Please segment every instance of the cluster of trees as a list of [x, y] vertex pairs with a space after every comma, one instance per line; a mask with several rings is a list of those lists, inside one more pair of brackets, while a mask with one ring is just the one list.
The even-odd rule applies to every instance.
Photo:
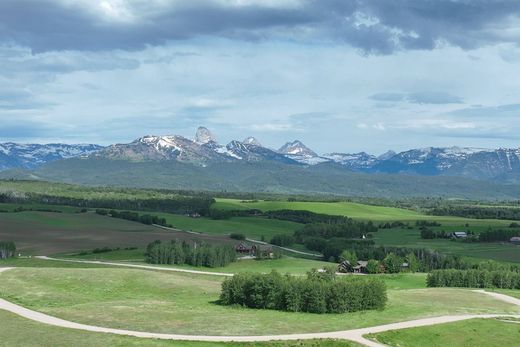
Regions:
[[435, 270], [428, 274], [427, 279], [427, 287], [457, 287], [480, 288], [493, 288], [516, 289], [520, 289], [520, 273], [515, 271], [499, 270], [491, 271], [487, 270], [475, 269], [462, 270], [449, 269], [445, 270]]
[[310, 274], [306, 278], [283, 276], [274, 271], [269, 274], [254, 274], [250, 273], [238, 274], [223, 281], [220, 302], [225, 305], [239, 305], [251, 308], [280, 310], [294, 312], [329, 313], [340, 313], [366, 310], [383, 309], [387, 300], [386, 288], [384, 282], [378, 279], [369, 279], [355, 278], [339, 280], [332, 274], [319, 275], [315, 272]]
[[484, 242], [508, 241], [513, 237], [516, 236], [520, 236], [520, 232], [516, 230], [510, 230], [498, 229], [492, 230], [494, 229], [489, 229], [479, 234], [479, 241]]
[[270, 241], [271, 244], [279, 246], [284, 247], [290, 246], [295, 243], [295, 238], [291, 235], [284, 234], [280, 234], [272, 237]]
[[495, 206], [478, 206], [456, 205], [445, 205], [436, 207], [430, 210], [430, 213], [434, 215], [445, 216], [456, 216], [479, 219], [497, 219], [516, 220], [520, 220], [520, 208]]
[[[412, 251], [404, 256], [400, 256], [390, 251], [383, 260], [369, 259], [366, 266], [366, 272], [370, 274], [385, 273], [398, 273], [402, 271], [417, 272], [420, 266], [420, 262]], [[341, 255], [340, 260], [342, 261], [346, 260], [353, 266], [357, 265], [358, 258], [356, 252], [354, 251], [345, 250]], [[403, 267], [403, 263], [408, 266]], [[354, 271], [351, 268], [350, 271]]]
[[411, 228], [409, 224], [410, 223], [404, 223], [400, 221], [394, 221], [392, 222], [387, 222], [379, 224], [379, 229], [384, 229], [403, 228]]
[[12, 241], [0, 241], [0, 259], [5, 259], [13, 257], [17, 256], [16, 255], [16, 247], [14, 242]]
[[97, 214], [106, 216], [107, 215], [116, 218], [128, 220], [141, 223], [143, 224], [150, 225], [154, 224], [169, 227], [171, 227], [171, 225], [167, 223], [166, 219], [159, 217], [155, 215], [145, 214], [140, 214], [136, 212], [128, 211], [122, 211], [110, 210], [110, 211], [103, 209], [96, 209]]
[[427, 227], [421, 227], [420, 230], [420, 235], [422, 239], [437, 239], [439, 238], [443, 239], [447, 239], [451, 237], [451, 233], [446, 233], [444, 230], [438, 231], [433, 230]]
[[242, 233], [231, 233], [230, 236], [231, 239], [240, 240], [246, 240], [246, 236]]
[[184, 241], [180, 242], [176, 240], [162, 243], [159, 239], [149, 244], [146, 249], [146, 262], [153, 264], [179, 264], [177, 265], [188, 264], [194, 266], [217, 267], [223, 267], [228, 265], [232, 262], [236, 261], [236, 252], [233, 246], [227, 245], [213, 245], [202, 243], [191, 243]]
[[[410, 271], [427, 272], [436, 269], [464, 269], [471, 268], [473, 264], [456, 255], [447, 254], [443, 254], [431, 249], [382, 246], [373, 246], [369, 247], [350, 247], [349, 252], [355, 252], [357, 259], [370, 259], [375, 260], [384, 265], [387, 258], [391, 253], [394, 261], [397, 256], [400, 259], [394, 263], [397, 264], [408, 263]], [[341, 255], [338, 260], [341, 261]]]

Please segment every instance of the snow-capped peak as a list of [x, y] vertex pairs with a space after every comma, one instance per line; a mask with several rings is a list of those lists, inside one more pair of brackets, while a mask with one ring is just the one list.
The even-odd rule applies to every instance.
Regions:
[[195, 142], [199, 143], [200, 144], [205, 144], [211, 142], [216, 142], [216, 139], [212, 133], [205, 127], [200, 126], [197, 130], [195, 137]]
[[388, 150], [388, 151], [384, 153], [377, 157], [378, 160], [387, 160], [391, 158], [397, 154], [396, 152], [392, 150]]
[[250, 136], [241, 141], [243, 142], [243, 143], [252, 145], [262, 147], [261, 143], [254, 137]]
[[295, 140], [291, 142], [288, 142], [284, 145], [278, 150], [281, 153], [288, 155], [302, 156], [311, 157], [317, 157], [318, 155], [313, 151], [306, 146], [300, 141], [299, 140]]

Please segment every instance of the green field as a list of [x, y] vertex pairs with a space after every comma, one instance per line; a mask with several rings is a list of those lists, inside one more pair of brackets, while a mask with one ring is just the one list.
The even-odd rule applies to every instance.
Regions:
[[1, 273], [0, 297], [33, 309], [62, 318], [87, 324], [117, 328], [169, 333], [197, 334], [201, 332], [213, 335], [248, 335], [331, 331], [370, 326], [429, 316], [463, 313], [519, 313], [520, 309], [482, 294], [460, 289], [411, 289], [389, 290], [389, 303], [384, 311], [370, 311], [342, 314], [319, 315], [307, 313], [294, 313], [223, 306], [216, 304], [222, 279], [217, 277], [119, 268], [92, 269], [71, 269], [19, 268]]
[[275, 235], [280, 234], [291, 234], [296, 230], [302, 227], [302, 224], [287, 221], [257, 217], [233, 217], [229, 219], [221, 220], [215, 220], [207, 218], [193, 218], [180, 215], [165, 213], [152, 213], [165, 218], [169, 224], [176, 228], [183, 230], [202, 232], [208, 234], [227, 235], [231, 233], [241, 233], [252, 239], [260, 240], [264, 236], [267, 242]]
[[373, 335], [369, 335], [369, 337], [389, 346], [404, 347], [413, 347], [417, 346], [426, 347], [475, 347], [518, 346], [520, 339], [520, 326], [516, 323], [505, 322], [495, 319], [475, 319], [465, 321], [436, 325], [432, 326], [406, 329], [385, 332]]
[[383, 229], [374, 234], [374, 241], [379, 245], [420, 248], [428, 248], [437, 250], [443, 253], [454, 254], [471, 258], [477, 259], [481, 261], [487, 259], [516, 263], [520, 263], [520, 247], [506, 242], [502, 243], [484, 243], [482, 242], [470, 243], [459, 241], [453, 241], [449, 239], [421, 239], [419, 230], [397, 229]]
[[436, 216], [424, 214], [410, 210], [391, 207], [378, 206], [349, 202], [299, 202], [277, 201], [270, 201], [262, 200], [249, 202], [236, 199], [226, 199], [218, 198], [211, 208], [227, 210], [235, 210], [258, 209], [263, 211], [289, 209], [290, 210], [305, 210], [317, 213], [345, 216], [355, 219], [363, 220], [382, 221], [391, 221], [414, 222], [417, 220], [426, 220], [437, 221], [445, 225], [464, 225], [467, 223], [471, 226], [508, 226], [512, 221], [502, 220], [476, 219], [448, 216]]
[[[196, 270], [214, 272], [237, 273], [244, 272], [258, 272], [267, 273], [276, 270], [283, 274], [287, 273], [294, 274], [304, 274], [314, 268], [322, 268], [326, 266], [335, 266], [335, 264], [317, 260], [285, 256], [279, 259], [256, 260], [252, 259], [244, 260], [239, 260], [224, 267], [213, 268], [203, 267], [197, 267], [184, 264], [182, 265], [153, 265], [160, 267], [171, 267], [192, 270]], [[109, 261], [126, 262], [134, 264], [144, 264], [145, 256], [144, 257], [145, 250], [143, 248], [135, 250], [121, 250], [94, 254], [90, 253], [85, 255], [73, 254], [60, 254], [55, 256], [59, 258], [77, 260], [90, 260]]]
[[38, 341], [37, 345], [41, 347], [66, 347], [70, 346], [81, 347], [89, 347], [93, 346], [104, 347], [149, 347], [242, 347], [353, 347], [360, 345], [345, 341], [323, 340], [318, 340], [256, 343], [230, 343], [175, 341], [128, 337], [111, 334], [88, 332], [55, 327], [31, 321], [20, 317], [11, 313], [0, 310], [0, 324], [2, 327], [0, 338], [0, 346], [18, 347], [35, 346], [35, 341]]
[[11, 240], [15, 242], [18, 250], [24, 255], [47, 255], [56, 253], [89, 250], [100, 247], [125, 247], [132, 246], [143, 247], [154, 240], [189, 239], [203, 240], [209, 242], [231, 242], [230, 238], [207, 235], [194, 235], [182, 232], [169, 231], [155, 227], [125, 220], [101, 216], [94, 213], [56, 213], [27, 211], [14, 213], [0, 213], [0, 240]]

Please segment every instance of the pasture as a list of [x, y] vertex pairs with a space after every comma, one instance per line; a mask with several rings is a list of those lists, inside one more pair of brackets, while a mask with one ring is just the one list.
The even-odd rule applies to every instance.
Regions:
[[260, 240], [263, 236], [268, 242], [274, 235], [281, 234], [291, 234], [296, 230], [302, 227], [301, 224], [288, 221], [258, 217], [233, 217], [229, 219], [219, 220], [215, 220], [208, 218], [193, 218], [185, 216], [166, 213], [153, 213], [153, 214], [166, 219], [167, 223], [178, 229], [217, 235], [228, 235], [231, 233], [241, 233], [252, 239]]
[[369, 205], [350, 202], [305, 202], [271, 201], [264, 200], [252, 201], [246, 201], [235, 199], [226, 199], [218, 198], [211, 208], [227, 210], [237, 210], [258, 209], [263, 211], [289, 209], [290, 210], [304, 210], [324, 214], [346, 216], [354, 219], [365, 220], [371, 220], [375, 222], [400, 221], [405, 222], [413, 222], [420, 220], [438, 221], [444, 225], [459, 226], [464, 226], [464, 225], [484, 227], [491, 226], [507, 226], [512, 222], [504, 220], [474, 219], [450, 216], [436, 216], [424, 214], [414, 211], [405, 209], [390, 207]]
[[[283, 274], [287, 273], [294, 274], [304, 274], [314, 268], [318, 269], [327, 266], [335, 266], [335, 264], [317, 260], [285, 256], [279, 259], [256, 260], [252, 259], [243, 260], [239, 260], [224, 267], [211, 268], [205, 267], [196, 267], [185, 264], [181, 265], [153, 265], [160, 267], [172, 267], [190, 270], [199, 270], [211, 272], [239, 273], [244, 272], [256, 272], [267, 273], [276, 270]], [[136, 250], [120, 250], [101, 253], [77, 254], [62, 254], [55, 256], [63, 259], [80, 260], [88, 260], [111, 261], [123, 262], [140, 263], [144, 264], [145, 258], [144, 254], [146, 249], [141, 248]]]
[[[31, 321], [20, 317], [11, 313], [0, 310], [0, 324], [2, 328], [0, 345], [4, 346], [15, 347], [20, 347], [33, 346], [38, 340], [38, 346], [43, 347], [71, 346], [80, 347], [89, 347], [93, 346], [104, 347], [111, 347], [115, 346], [124, 347], [225, 347], [292, 347], [296, 346], [301, 347], [354, 347], [359, 345], [345, 341], [323, 340], [292, 341], [244, 343], [220, 342], [222, 343], [210, 342], [172, 341], [121, 336], [110, 334], [80, 331], [72, 329], [59, 328]], [[26, 333], [30, 330], [30, 334]]]
[[14, 213], [0, 213], [0, 240], [11, 240], [15, 242], [18, 250], [24, 255], [46, 255], [63, 252], [70, 252], [84, 250], [89, 250], [100, 247], [127, 247], [132, 246], [143, 247], [154, 240], [191, 239], [204, 240], [208, 242], [232, 242], [228, 238], [209, 235], [194, 235], [182, 232], [169, 231], [151, 226], [115, 218], [100, 216], [93, 213], [58, 213], [27, 211]]
[[73, 321], [107, 327], [169, 333], [198, 334], [202, 331], [209, 335], [249, 335], [331, 331], [370, 326], [411, 319], [448, 314], [477, 313], [519, 313], [520, 309], [485, 295], [461, 289], [401, 289], [388, 291], [389, 302], [383, 311], [369, 311], [352, 313], [319, 315], [308, 313], [294, 313], [223, 306], [217, 304], [222, 278], [209, 276], [118, 268], [90, 268], [80, 269], [64, 268], [59, 271], [49, 268], [18, 268], [2, 274], [1, 297], [32, 309]]
[[470, 320], [424, 327], [413, 328], [391, 331], [367, 336], [389, 346], [402, 347], [411, 347], [415, 346], [430, 347], [472, 347], [517, 346], [520, 339], [520, 329], [517, 323], [506, 322], [496, 319], [474, 319]]
[[397, 229], [383, 229], [374, 234], [374, 239], [377, 245], [435, 249], [443, 253], [452, 254], [473, 258], [479, 261], [490, 259], [507, 262], [520, 263], [520, 246], [514, 245], [507, 242], [501, 242], [489, 243], [477, 242], [473, 243], [463, 242], [461, 240], [455, 241], [448, 239], [421, 239], [419, 230]]

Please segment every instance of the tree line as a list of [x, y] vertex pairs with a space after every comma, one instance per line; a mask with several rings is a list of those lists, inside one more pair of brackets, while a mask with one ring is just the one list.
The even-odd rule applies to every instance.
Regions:
[[16, 247], [14, 242], [12, 241], [0, 241], [0, 259], [5, 259], [13, 257], [17, 256], [16, 255]]
[[[480, 233], [475, 233], [469, 230], [467, 232], [466, 230], [467, 238], [462, 240], [465, 242], [490, 242], [509, 241], [512, 237], [516, 236], [520, 236], [520, 231], [513, 229], [493, 229], [489, 228], [489, 229]], [[421, 239], [447, 239], [452, 238], [452, 233], [447, 232], [443, 230], [439, 231], [436, 231], [426, 227], [421, 227], [420, 233]]]
[[238, 305], [251, 308], [279, 310], [292, 312], [329, 313], [339, 313], [383, 309], [387, 301], [386, 286], [380, 279], [373, 279], [352, 278], [348, 280], [337, 280], [334, 275], [326, 276], [314, 276], [310, 274], [305, 278], [296, 277], [287, 275], [283, 276], [274, 271], [268, 274], [250, 273], [237, 274], [223, 282], [220, 298], [220, 302], [225, 305]]
[[428, 212], [433, 215], [444, 216], [455, 216], [478, 219], [497, 219], [516, 220], [520, 220], [520, 208], [493, 206], [488, 207], [486, 206], [472, 206], [447, 205], [435, 207]]
[[96, 209], [96, 213], [100, 215], [106, 216], [138, 222], [143, 224], [150, 225], [154, 224], [169, 227], [173, 227], [167, 223], [166, 219], [155, 215], [145, 214], [139, 214], [138, 212], [126, 211], [122, 211], [110, 210], [110, 211], [103, 209]]
[[211, 244], [172, 240], [169, 242], [162, 242], [158, 240], [147, 245], [145, 257], [147, 263], [154, 264], [175, 264], [179, 265], [186, 264], [194, 266], [215, 267], [223, 267], [228, 265], [232, 262], [236, 261], [236, 252], [233, 246], [227, 245], [209, 245]]
[[54, 205], [63, 205], [87, 208], [126, 209], [131, 210], [143, 210], [158, 211], [183, 214], [187, 213], [196, 212], [202, 215], [209, 215], [210, 207], [216, 200], [208, 196], [177, 196], [169, 198], [144, 198], [140, 199], [136, 198], [92, 198], [88, 199], [65, 196], [61, 196], [32, 193], [17, 194], [7, 193], [0, 193], [0, 203], [34, 203]]
[[480, 288], [492, 288], [515, 289], [520, 289], [520, 273], [515, 271], [499, 270], [492, 271], [479, 269], [455, 270], [457, 269], [448, 269], [444, 270], [435, 270], [429, 273], [427, 277], [427, 287], [457, 287]]

